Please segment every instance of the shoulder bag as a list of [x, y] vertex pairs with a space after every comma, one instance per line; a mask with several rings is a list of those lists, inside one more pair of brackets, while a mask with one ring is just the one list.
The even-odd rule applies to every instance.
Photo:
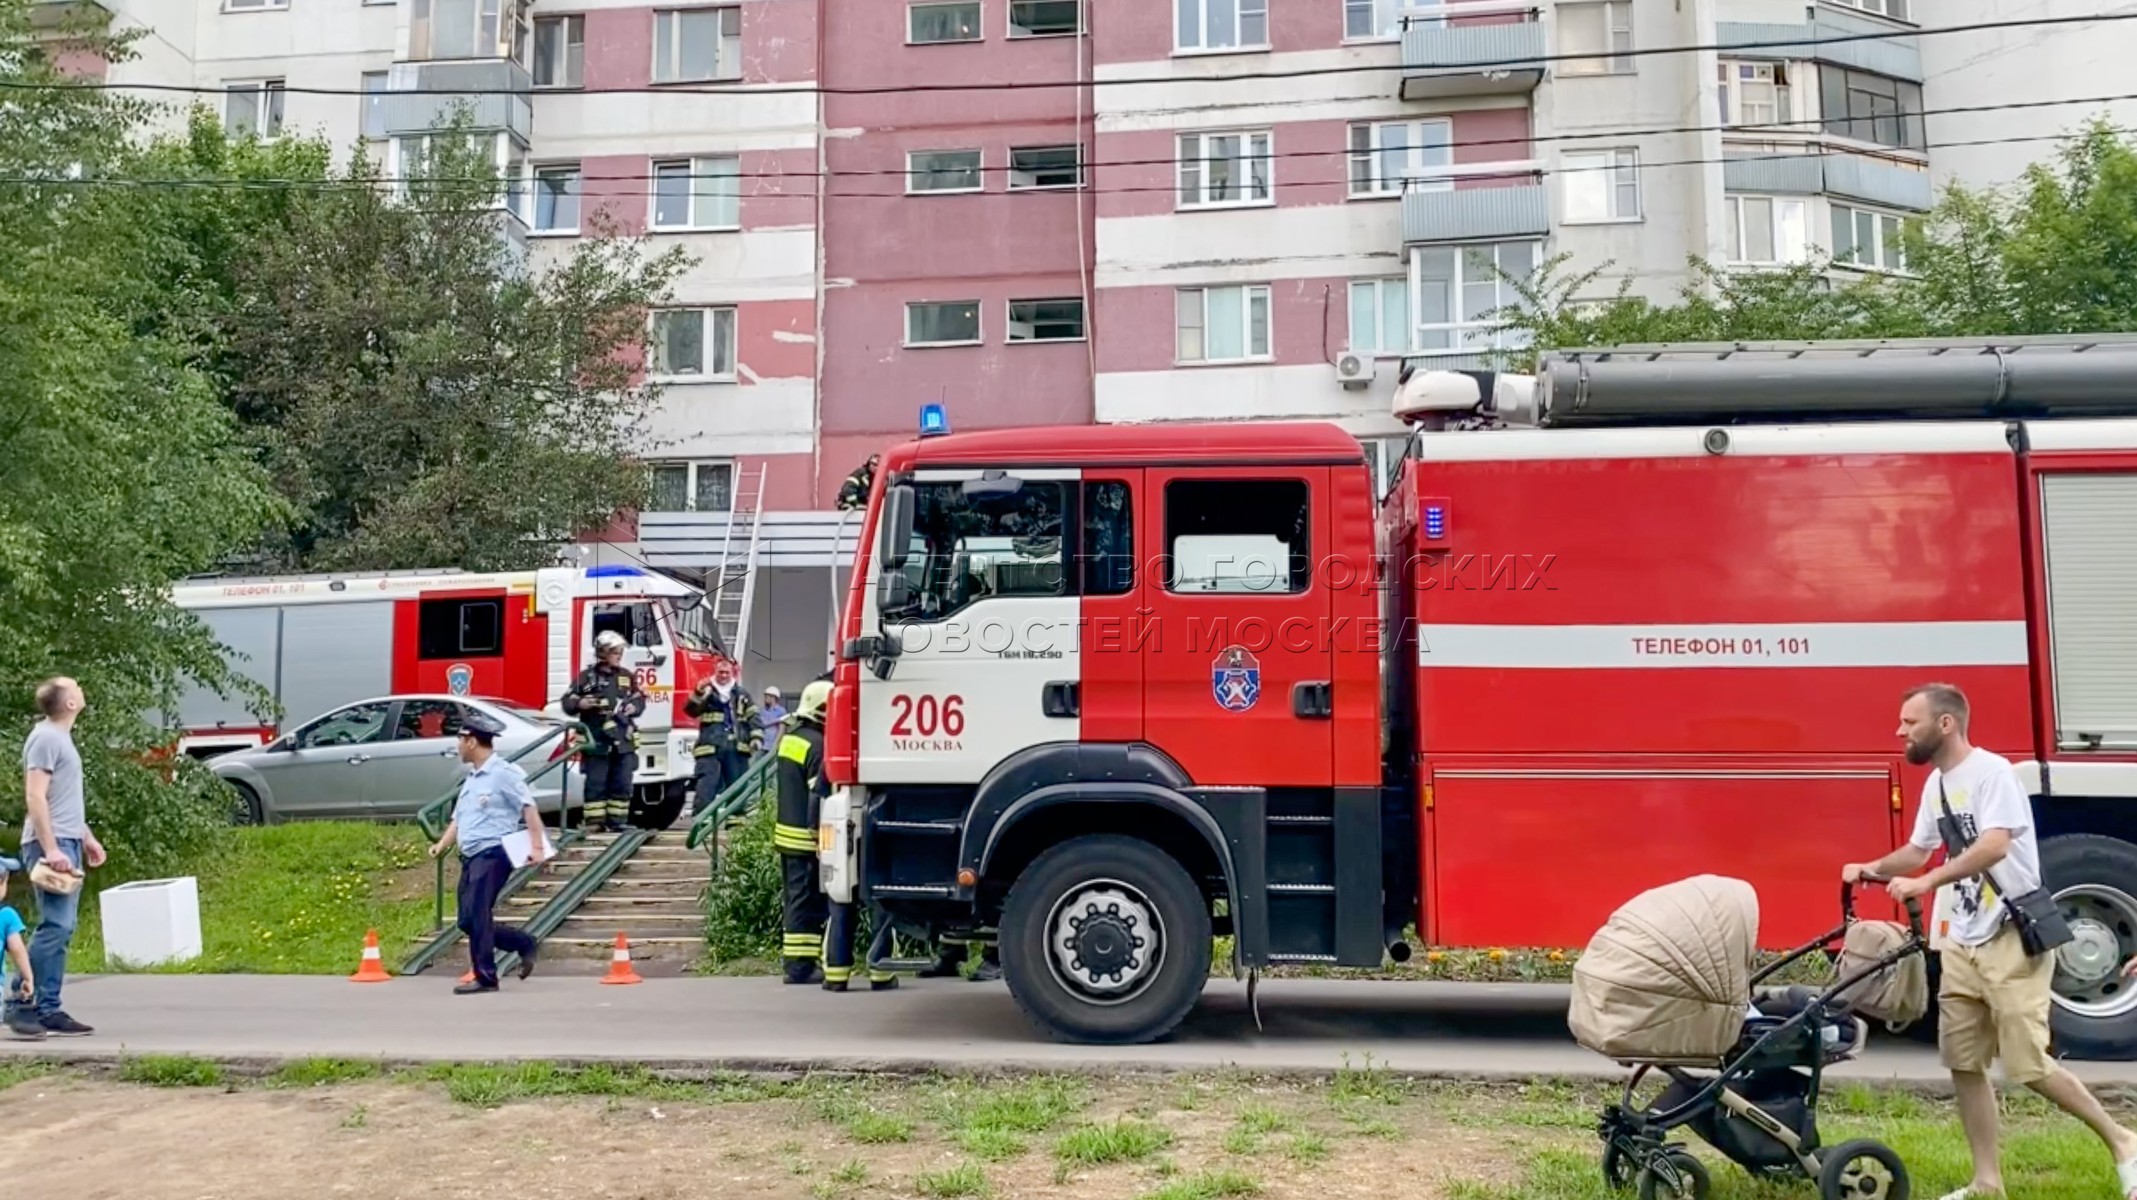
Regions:
[[[2043, 885], [2021, 895], [2010, 895], [1996, 879], [1992, 870], [1984, 874], [2002, 896], [2008, 917], [2017, 928], [2026, 954], [2036, 957], [2053, 951], [2073, 940], [2073, 934], [2047, 888]], [[1970, 847], [1972, 841], [1965, 838], [1951, 810], [1941, 772], [1938, 778], [1941, 815], [1937, 823], [1949, 858], [1954, 861]]]

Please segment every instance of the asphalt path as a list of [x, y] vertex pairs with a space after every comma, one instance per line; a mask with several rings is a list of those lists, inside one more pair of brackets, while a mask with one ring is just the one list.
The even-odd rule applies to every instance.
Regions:
[[[1052, 1043], [1032, 1029], [1000, 983], [904, 979], [896, 992], [832, 994], [758, 978], [668, 978], [610, 987], [589, 976], [540, 975], [487, 995], [453, 996], [456, 973], [441, 970], [380, 984], [357, 984], [335, 977], [133, 975], [74, 978], [65, 985], [66, 1009], [97, 1029], [91, 1037], [0, 1042], [0, 1052], [96, 1060], [161, 1052], [261, 1062], [311, 1057], [359, 1058], [397, 1062], [533, 1059], [634, 1062], [668, 1068], [1157, 1071], [1237, 1069], [1265, 1073], [1324, 1072], [1349, 1066], [1455, 1078], [1619, 1077], [1623, 1068], [1574, 1044], [1566, 1031], [1564, 986], [1297, 980], [1261, 984], [1259, 1029], [1242, 984], [1216, 980], [1184, 1026], [1163, 1042], [1125, 1048]], [[1834, 1077], [1935, 1087], [1945, 1080], [1931, 1046], [1880, 1035], [1862, 1057], [1835, 1069]], [[2097, 1084], [2137, 1086], [2137, 1063], [2068, 1063], [2080, 1077]]]

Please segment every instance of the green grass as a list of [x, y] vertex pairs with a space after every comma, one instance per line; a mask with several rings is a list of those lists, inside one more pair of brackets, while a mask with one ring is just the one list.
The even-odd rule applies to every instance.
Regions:
[[1056, 1144], [1056, 1155], [1064, 1164], [1085, 1167], [1146, 1159], [1172, 1144], [1172, 1135], [1160, 1126], [1130, 1118], [1107, 1123], [1084, 1125], [1065, 1133]]
[[[434, 870], [425, 855], [425, 839], [415, 826], [344, 822], [305, 822], [235, 830], [228, 850], [188, 871], [198, 879], [203, 954], [189, 962], [148, 968], [159, 973], [347, 974], [358, 969], [366, 931], [376, 928], [389, 971], [414, 948], [414, 938], [432, 927]], [[69, 972], [94, 973], [130, 969], [105, 959], [99, 915], [93, 894], [85, 903], [70, 956]], [[446, 913], [451, 918], [456, 871], [447, 870]]]

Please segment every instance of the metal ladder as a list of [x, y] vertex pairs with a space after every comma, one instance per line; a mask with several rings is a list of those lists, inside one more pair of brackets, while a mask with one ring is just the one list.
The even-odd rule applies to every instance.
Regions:
[[761, 516], [765, 479], [764, 464], [743, 464], [738, 470], [719, 563], [710, 586], [713, 591], [712, 612], [714, 631], [722, 648], [740, 671], [746, 669], [745, 646], [751, 622], [762, 528]]
[[[831, 542], [829, 575], [830, 589], [829, 616], [827, 638], [827, 669], [836, 667], [840, 645], [839, 638], [845, 591], [841, 584], [840, 572], [844, 541], [849, 521], [862, 510], [845, 509], [840, 511], [839, 519]], [[846, 562], [849, 570], [853, 561], [857, 559], [857, 553]]]

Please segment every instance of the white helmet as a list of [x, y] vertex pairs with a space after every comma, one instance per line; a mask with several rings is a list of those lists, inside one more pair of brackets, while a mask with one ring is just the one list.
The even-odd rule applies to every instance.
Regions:
[[620, 634], [612, 630], [602, 632], [595, 638], [594, 643], [597, 654], [603, 654], [613, 650], [621, 651], [627, 647], [626, 639]]

